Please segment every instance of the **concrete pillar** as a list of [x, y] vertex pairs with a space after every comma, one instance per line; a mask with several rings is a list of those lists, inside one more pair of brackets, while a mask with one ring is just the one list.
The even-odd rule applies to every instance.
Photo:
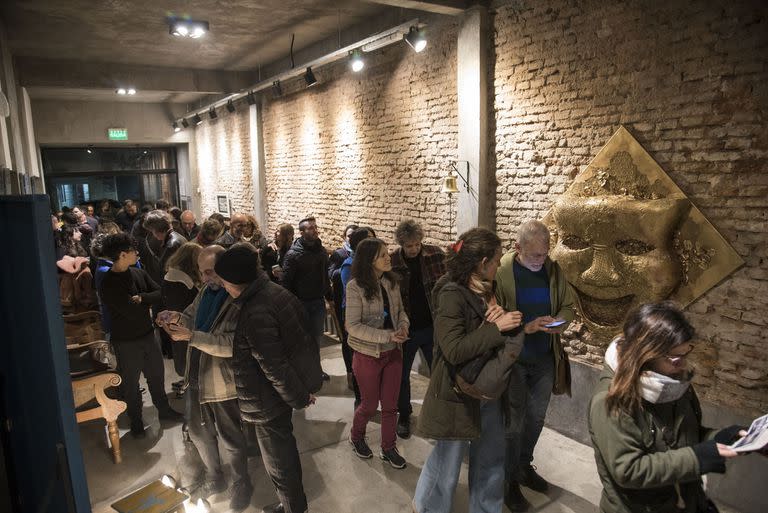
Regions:
[[20, 106], [20, 115], [23, 132], [23, 137], [24, 159], [26, 162], [26, 170], [31, 177], [41, 177], [36, 140], [35, 142], [34, 128], [30, 100], [26, 87], [21, 87], [19, 100]]
[[493, 210], [493, 199], [494, 170], [489, 169], [489, 144], [491, 135], [489, 130], [488, 73], [489, 16], [486, 7], [476, 6], [467, 10], [463, 15], [460, 23], [457, 46], [458, 136], [458, 161], [457, 166], [461, 175], [469, 181], [469, 192], [465, 187], [464, 182], [459, 177], [458, 184], [461, 191], [457, 196], [456, 235], [478, 225], [494, 229], [495, 217]]
[[267, 226], [267, 213], [265, 167], [264, 147], [263, 138], [263, 128], [261, 110], [262, 106], [258, 103], [249, 107], [250, 145], [253, 200], [254, 212], [264, 235], [269, 239], [270, 235]]

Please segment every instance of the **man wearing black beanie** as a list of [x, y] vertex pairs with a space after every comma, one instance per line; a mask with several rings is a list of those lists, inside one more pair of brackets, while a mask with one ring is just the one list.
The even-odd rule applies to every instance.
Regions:
[[263, 508], [264, 513], [304, 513], [307, 509], [307, 501], [303, 488], [301, 466], [291, 419], [293, 409], [303, 409], [315, 402], [315, 395], [322, 383], [319, 350], [316, 340], [307, 332], [308, 319], [301, 303], [294, 295], [271, 281], [259, 264], [259, 255], [250, 243], [237, 243], [217, 258], [215, 270], [227, 291], [240, 306], [241, 312], [234, 338], [232, 364], [243, 421], [254, 424], [265, 468], [275, 486], [280, 502]]

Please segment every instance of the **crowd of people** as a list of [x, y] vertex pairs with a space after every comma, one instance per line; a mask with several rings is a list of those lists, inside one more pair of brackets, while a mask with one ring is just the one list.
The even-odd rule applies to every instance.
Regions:
[[[292, 224], [280, 224], [269, 242], [252, 215], [237, 212], [227, 221], [216, 213], [198, 225], [195, 213], [172, 207], [164, 200], [140, 207], [128, 199], [117, 212], [107, 203], [79, 206], [53, 217], [57, 266], [75, 284], [63, 303], [95, 301], [84, 290], [91, 286], [102, 312], [103, 327], [115, 351], [133, 437], [145, 437], [139, 376], [143, 373], [161, 421], [183, 422], [205, 468], [205, 479], [188, 487], [193, 496], [204, 498], [229, 490], [232, 510], [245, 509], [254, 491], [247, 469], [247, 428], [251, 425], [279, 502], [263, 508], [265, 512], [303, 513], [308, 510], [291, 412], [312, 406], [327, 375], [321, 368], [319, 349], [329, 303], [337, 316], [348, 385], [355, 397], [349, 441], [352, 453], [363, 460], [374, 457], [365, 437], [369, 421], [381, 410], [380, 460], [399, 470], [408, 465], [396, 442], [412, 435], [410, 373], [417, 353], [431, 374], [419, 419], [418, 433], [436, 442], [421, 471], [411, 504], [415, 513], [451, 512], [462, 461], [469, 456], [469, 512], [526, 511], [531, 507], [520, 486], [545, 493], [550, 487], [532, 462], [552, 393], [569, 392], [559, 336], [574, 317], [574, 294], [558, 264], [549, 258], [550, 232], [539, 220], [522, 224], [512, 251], [504, 254], [499, 236], [483, 227], [466, 231], [447, 251], [424, 242], [425, 231], [416, 220], [400, 221], [392, 235], [398, 246], [392, 252], [373, 227], [351, 224], [343, 230], [344, 245], [330, 252], [323, 246], [315, 217], [300, 220], [296, 239]], [[714, 507], [703, 492], [700, 475], [725, 471], [724, 460], [737, 454], [725, 446], [742, 433], [738, 426], [718, 431], [704, 430], [686, 359], [694, 345], [694, 331], [676, 305], [667, 302], [644, 305], [630, 315], [606, 354], [606, 367], [589, 409], [588, 421], [603, 489], [601, 512], [655, 511], [695, 513]], [[186, 405], [184, 414], [171, 409], [165, 391], [162, 355], [173, 358]], [[495, 380], [498, 393], [473, 393], [484, 379]], [[233, 469], [229, 484], [222, 471], [222, 461]], [[480, 369], [468, 379], [469, 367]]]

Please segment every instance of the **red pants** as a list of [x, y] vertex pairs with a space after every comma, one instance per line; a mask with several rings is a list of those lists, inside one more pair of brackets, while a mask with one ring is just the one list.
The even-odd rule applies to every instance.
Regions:
[[393, 449], [396, 445], [397, 404], [399, 393], [402, 370], [402, 353], [399, 348], [381, 353], [379, 358], [374, 357], [355, 352], [353, 358], [353, 371], [360, 390], [361, 401], [354, 414], [351, 436], [353, 440], [361, 440], [365, 435], [367, 423], [376, 413], [380, 401], [381, 404], [381, 446], [383, 450]]

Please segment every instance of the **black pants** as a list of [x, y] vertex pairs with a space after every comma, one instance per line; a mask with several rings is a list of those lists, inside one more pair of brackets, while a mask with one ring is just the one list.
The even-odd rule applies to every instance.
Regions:
[[240, 417], [240, 410], [236, 399], [200, 404], [199, 399], [199, 388], [190, 385], [185, 394], [186, 400], [186, 415], [190, 437], [196, 448], [205, 467], [207, 480], [219, 480], [223, 478], [222, 465], [217, 438], [221, 440], [225, 450], [225, 463], [230, 465], [232, 472], [232, 482], [236, 483], [242, 480], [248, 480], [246, 439], [241, 428]]
[[307, 500], [303, 489], [301, 465], [295, 439], [293, 435], [292, 416], [291, 410], [263, 424], [254, 424], [266, 472], [272, 481], [278, 497], [284, 508], [286, 513], [304, 513], [307, 509]]
[[433, 350], [433, 324], [426, 327], [416, 330], [411, 330], [409, 334], [410, 339], [403, 344], [403, 359], [402, 376], [398, 401], [398, 410], [401, 419], [408, 418], [412, 412], [410, 378], [411, 368], [418, 350], [421, 349], [425, 360], [430, 370], [432, 366]]
[[360, 403], [361, 399], [359, 387], [353, 373], [352, 366], [354, 351], [348, 344], [348, 334], [344, 326], [345, 320], [343, 313], [343, 311], [339, 318], [341, 332], [339, 335], [341, 342], [342, 354], [347, 374], [352, 374], [352, 383], [356, 406]]
[[142, 412], [142, 400], [139, 388], [139, 379], [142, 372], [145, 376], [153, 403], [159, 411], [166, 411], [170, 408], [165, 389], [163, 360], [159, 345], [153, 331], [140, 338], [132, 340], [114, 340], [115, 332], [112, 333], [112, 343], [117, 357], [119, 373], [122, 379], [121, 389], [127, 405], [127, 412], [133, 428], [143, 427]]

